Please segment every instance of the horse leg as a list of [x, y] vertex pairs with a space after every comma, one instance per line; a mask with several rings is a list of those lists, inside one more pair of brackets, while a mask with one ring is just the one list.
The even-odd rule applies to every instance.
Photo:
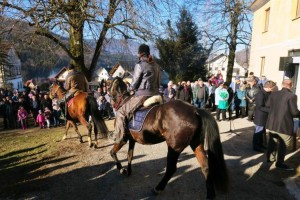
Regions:
[[99, 147], [98, 146], [98, 141], [97, 137], [98, 133], [98, 130], [95, 124], [95, 122], [93, 126], [94, 126], [95, 142], [94, 147], [95, 148]]
[[206, 181], [207, 197], [205, 198], [210, 199], [214, 199], [216, 195], [215, 192], [213, 181], [209, 173], [209, 171], [208, 160], [205, 152], [204, 149], [203, 145], [200, 145], [195, 148], [193, 146], [192, 149], [193, 150], [196, 157], [200, 165], [201, 170], [204, 175]]
[[82, 125], [84, 125], [88, 130], [88, 139], [89, 147], [92, 147], [93, 145], [91, 139], [92, 125], [86, 121], [84, 117], [82, 117], [78, 118], [78, 119]]
[[62, 139], [63, 140], [65, 140], [67, 138], [67, 134], [70, 127], [70, 125], [71, 125], [69, 120], [67, 120], [65, 131], [65, 133]]
[[136, 142], [132, 139], [130, 139], [129, 142], [128, 157], [128, 166], [127, 168], [128, 172], [128, 176], [132, 175], [131, 174], [131, 170], [132, 172], [131, 167], [131, 163], [133, 158], [133, 154], [135, 145]]
[[154, 188], [152, 192], [155, 194], [158, 194], [163, 191], [166, 186], [168, 182], [171, 178], [174, 173], [176, 172], [177, 168], [177, 163], [179, 156], [181, 152], [177, 152], [173, 149], [170, 147], [168, 147], [167, 164], [166, 172], [163, 178], [158, 185]]
[[128, 175], [126, 174], [128, 174], [126, 169], [124, 168], [123, 167], [117, 157], [117, 153], [126, 143], [127, 142], [123, 141], [119, 143], [115, 143], [113, 147], [110, 152], [110, 154], [113, 159], [114, 160], [118, 170], [119, 170], [120, 173], [126, 176]]

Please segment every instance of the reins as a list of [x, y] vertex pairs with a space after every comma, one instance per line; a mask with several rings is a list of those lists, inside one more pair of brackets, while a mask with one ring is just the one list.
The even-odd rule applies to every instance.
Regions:
[[[121, 97], [117, 99], [119, 100], [114, 104], [115, 111], [116, 110], [117, 110], [125, 103], [128, 98], [129, 97], [131, 96], [126, 95], [129, 93], [127, 92], [124, 93], [116, 97]], [[125, 95], [125, 99], [124, 97]]]

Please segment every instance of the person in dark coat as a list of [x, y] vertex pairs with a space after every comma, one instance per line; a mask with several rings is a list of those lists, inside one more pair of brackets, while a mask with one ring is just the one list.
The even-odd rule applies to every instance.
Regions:
[[[292, 140], [293, 131], [294, 123], [293, 118], [297, 118], [300, 117], [300, 112], [297, 106], [297, 96], [291, 90], [293, 83], [290, 79], [287, 79], [282, 82], [282, 89], [279, 91], [271, 93], [271, 94], [266, 104], [267, 107], [270, 107], [267, 121], [266, 128], [270, 130], [269, 137], [267, 152], [267, 161], [271, 162], [275, 161], [274, 153], [276, 149], [277, 156], [276, 165], [275, 163], [276, 168], [284, 170], [294, 170], [284, 163], [287, 148], [290, 144]], [[276, 140], [279, 143], [276, 146]]]
[[259, 152], [264, 152], [265, 147], [266, 148], [263, 144], [264, 144], [264, 138], [266, 138], [266, 128], [265, 128], [268, 116], [269, 109], [266, 105], [267, 100], [269, 96], [275, 87], [277, 85], [272, 81], [267, 81], [264, 85], [262, 90], [261, 90], [256, 94], [255, 99], [256, 104], [254, 117], [255, 131], [254, 130], [252, 145], [253, 143], [253, 150]]
[[193, 93], [192, 95], [192, 90], [190, 86], [189, 88], [184, 80], [178, 88], [177, 91], [177, 99], [179, 99], [183, 101], [185, 101], [191, 104], [192, 97]]
[[249, 78], [247, 82], [249, 84], [249, 88], [246, 91], [246, 95], [248, 111], [248, 119], [249, 121], [253, 121], [254, 115], [255, 106], [256, 106], [255, 100], [255, 96], [259, 91], [260, 90], [258, 86], [257, 88], [256, 81], [257, 80], [253, 78]]

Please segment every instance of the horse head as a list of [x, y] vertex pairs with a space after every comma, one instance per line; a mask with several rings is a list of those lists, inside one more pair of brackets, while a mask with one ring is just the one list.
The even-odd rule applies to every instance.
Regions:
[[62, 94], [63, 94], [64, 89], [58, 84], [60, 83], [54, 82], [50, 85], [49, 90], [49, 96], [52, 100], [54, 97], [57, 97], [61, 95]]
[[108, 94], [110, 98], [110, 102], [113, 107], [117, 109], [118, 109], [125, 98], [129, 96], [129, 93], [127, 89], [127, 86], [124, 81], [119, 77], [117, 77], [113, 79], [109, 87]]

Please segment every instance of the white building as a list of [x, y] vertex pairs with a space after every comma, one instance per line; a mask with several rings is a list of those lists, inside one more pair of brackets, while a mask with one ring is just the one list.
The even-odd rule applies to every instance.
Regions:
[[[218, 54], [220, 55], [214, 55], [209, 58], [206, 62], [207, 69], [210, 74], [216, 74], [220, 70], [225, 80], [226, 74], [227, 76], [228, 60], [228, 56], [223, 54]], [[236, 56], [234, 64], [232, 77], [233, 81], [236, 76], [238, 76], [241, 78], [245, 78], [247, 74], [248, 70], [248, 61], [249, 51], [247, 50], [242, 50], [238, 52], [236, 52]]]
[[14, 89], [22, 90], [23, 88], [23, 82], [21, 74], [21, 61], [16, 53], [16, 52], [12, 45], [8, 44], [2, 44], [1, 48], [2, 48], [7, 55], [7, 64], [3, 65], [0, 65], [0, 87], [7, 87], [11, 86], [13, 90]]

